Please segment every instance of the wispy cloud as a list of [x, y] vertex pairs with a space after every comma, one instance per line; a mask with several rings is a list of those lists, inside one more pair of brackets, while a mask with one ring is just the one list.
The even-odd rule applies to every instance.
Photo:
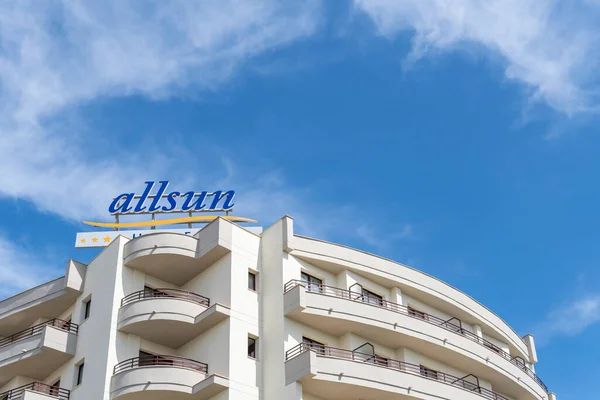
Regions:
[[[140, 2], [119, 0], [98, 2], [63, 1], [38, 3], [26, 2], [4, 2], [0, 4], [0, 157], [0, 195], [29, 200], [41, 210], [58, 214], [70, 220], [102, 216], [110, 196], [139, 184], [149, 177], [169, 176], [176, 170], [171, 155], [182, 150], [165, 146], [160, 149], [163, 156], [146, 164], [144, 155], [132, 149], [123, 157], [125, 151], [114, 148], [110, 156], [99, 159], [94, 150], [95, 142], [90, 136], [91, 128], [83, 124], [74, 128], [56, 117], [83, 104], [102, 98], [136, 95], [157, 99], [213, 90], [231, 79], [247, 59], [311, 35], [318, 27], [320, 3], [312, 0], [282, 3], [272, 0], [236, 2], [224, 0], [202, 2], [176, 1], [148, 1]], [[198, 169], [179, 178], [183, 181], [193, 181]]]
[[550, 328], [557, 333], [569, 336], [575, 335], [580, 333], [593, 324], [600, 322], [600, 294], [596, 294], [577, 299], [569, 304], [555, 310], [550, 314], [550, 318], [553, 322]]
[[402, 32], [411, 31], [415, 32], [412, 52], [406, 60], [410, 63], [428, 55], [442, 51], [464, 50], [467, 45], [472, 49], [483, 49], [495, 59], [500, 59], [505, 66], [506, 79], [522, 82], [530, 89], [530, 100], [535, 101], [545, 101], [553, 108], [569, 115], [598, 110], [599, 79], [597, 74], [599, 49], [597, 23], [600, 14], [597, 2], [589, 1], [576, 1], [570, 2], [527, 0], [408, 0], [404, 1], [388, 0], [354, 0], [356, 9], [367, 14], [376, 24], [377, 32], [385, 37], [394, 38]]
[[[247, 166], [228, 162], [225, 154], [216, 148], [209, 162], [186, 147], [162, 143], [150, 149], [112, 147], [102, 155], [98, 154], [94, 128], [77, 118], [77, 107], [99, 100], [134, 95], [161, 101], [176, 96], [198, 96], [217, 89], [234, 79], [249, 59], [288, 45], [311, 35], [319, 28], [322, 6], [318, 0], [305, 0], [283, 3], [274, 0], [216, 1], [145, 1], [109, 0], [101, 2], [64, 1], [50, 2], [1, 2], [0, 10], [0, 196], [28, 200], [42, 211], [56, 214], [70, 221], [106, 217], [106, 205], [115, 194], [140, 188], [145, 180], [175, 177], [178, 185], [207, 187], [227, 182], [244, 194], [244, 205], [256, 218], [267, 220], [295, 211], [308, 232], [322, 233], [327, 231], [329, 224], [314, 222], [302, 200], [303, 190], [291, 188], [277, 172], [252, 170]], [[44, 273], [43, 262], [22, 246], [0, 236], [0, 295], [24, 289], [51, 278]], [[223, 168], [219, 173], [213, 160], [220, 157]], [[147, 154], [161, 154], [149, 160]]]
[[549, 343], [551, 339], [560, 336], [567, 336], [571, 337], [580, 334], [593, 325], [600, 323], [600, 293], [593, 293], [575, 299], [568, 303], [556, 308], [549, 313], [545, 321], [538, 326], [536, 341], [542, 345]]
[[[307, 199], [316, 197], [315, 189], [292, 186], [279, 170], [259, 170], [239, 159], [234, 162], [216, 143], [203, 142], [207, 156], [200, 158], [189, 148], [164, 142], [149, 149], [113, 147], [99, 156], [95, 129], [77, 118], [77, 107], [99, 100], [134, 95], [160, 101], [175, 96], [200, 96], [232, 81], [249, 59], [313, 35], [319, 27], [322, 6], [318, 0], [283, 2], [268, 0], [191, 2], [187, 1], [123, 1], [83, 2], [65, 1], [34, 3], [28, 2], [0, 3], [0, 181], [0, 196], [28, 200], [42, 211], [56, 214], [70, 221], [106, 217], [106, 206], [114, 194], [141, 188], [145, 180], [173, 177], [174, 185], [189, 187], [234, 186], [244, 199], [235, 210], [267, 224], [286, 214], [294, 216], [299, 231], [307, 235], [329, 238], [336, 233], [354, 232], [353, 206], [336, 205], [335, 209], [315, 209]], [[37, 266], [41, 264], [21, 246], [2, 238], [0, 290], [11, 291], [29, 287], [48, 278]], [[148, 160], [147, 154], [161, 154]]]
[[414, 229], [413, 225], [406, 223], [383, 230], [382, 231], [381, 224], [376, 224], [365, 222], [358, 227], [355, 231], [357, 236], [362, 239], [365, 243], [374, 248], [380, 250], [385, 249], [394, 244], [400, 241], [405, 241], [414, 237]]
[[56, 278], [61, 272], [56, 273], [56, 271], [44, 264], [39, 257], [35, 256], [38, 252], [33, 252], [30, 248], [16, 243], [10, 240], [4, 235], [0, 233], [0, 297], [10, 296], [15, 293], [35, 286], [41, 282]]

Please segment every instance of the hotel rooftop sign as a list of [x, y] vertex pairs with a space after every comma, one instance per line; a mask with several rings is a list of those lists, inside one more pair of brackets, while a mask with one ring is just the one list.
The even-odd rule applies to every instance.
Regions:
[[[235, 191], [231, 190], [224, 192], [220, 190], [210, 193], [206, 191], [198, 193], [190, 191], [182, 193], [183, 192], [173, 191], [167, 194], [167, 189], [169, 185], [169, 181], [159, 181], [159, 186], [156, 194], [150, 194], [155, 184], [155, 181], [147, 181], [145, 189], [141, 195], [137, 195], [133, 193], [124, 193], [116, 197], [109, 206], [109, 211], [112, 215], [135, 214], [161, 213], [205, 211], [231, 211], [234, 205], [233, 202]], [[166, 199], [166, 204], [161, 205], [162, 199]], [[146, 205], [148, 199], [152, 199], [147, 208]]]
[[[234, 206], [235, 190], [224, 190], [193, 192], [168, 191], [169, 181], [146, 181], [144, 191], [140, 195], [133, 192], [120, 194], [113, 199], [108, 208], [109, 213], [114, 217], [114, 222], [105, 222], [83, 221], [87, 225], [105, 228], [112, 228], [114, 232], [86, 232], [77, 234], [76, 247], [102, 247], [107, 245], [119, 234], [135, 237], [141, 235], [143, 231], [125, 231], [115, 232], [124, 228], [148, 228], [153, 229], [157, 226], [187, 224], [187, 230], [176, 229], [188, 234], [192, 232], [193, 223], [206, 223], [220, 217], [235, 222], [257, 222], [253, 219], [229, 215]], [[182, 217], [157, 219], [156, 216], [164, 214], [188, 214]], [[130, 216], [135, 220], [128, 222], [123, 222], [120, 218]], [[149, 215], [151, 220], [140, 220], [139, 216]], [[195, 228], [194, 232], [200, 228]]]

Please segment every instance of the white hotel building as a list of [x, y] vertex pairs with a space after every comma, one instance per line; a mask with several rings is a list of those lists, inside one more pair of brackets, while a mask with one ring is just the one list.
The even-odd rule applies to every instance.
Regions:
[[292, 218], [284, 217], [259, 235], [219, 217], [194, 235], [158, 232], [131, 239], [119, 235], [87, 265], [69, 260], [65, 276], [0, 301], [0, 399], [17, 400], [225, 400], [399, 400], [404, 399], [451, 400], [555, 400], [533, 369], [538, 360], [532, 335], [520, 336], [498, 316], [467, 295], [433, 277], [403, 265], [358, 250], [294, 234]]

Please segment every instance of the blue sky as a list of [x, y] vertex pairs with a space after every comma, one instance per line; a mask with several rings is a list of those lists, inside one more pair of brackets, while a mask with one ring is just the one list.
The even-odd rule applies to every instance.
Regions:
[[560, 399], [595, 400], [595, 378], [599, 372], [600, 302], [599, 187], [595, 179], [600, 168], [598, 124], [598, 22], [600, 3], [591, 0], [562, 3], [542, 0], [496, 1], [377, 0], [348, 2], [293, 1], [155, 2], [106, 1], [99, 4], [57, 1], [32, 4], [3, 2], [0, 7], [0, 294], [4, 297], [61, 274], [69, 257], [88, 262], [94, 252], [73, 249], [75, 232], [85, 230], [82, 219], [108, 220], [107, 208], [112, 196], [125, 191], [141, 191], [145, 180], [171, 179], [172, 185], [191, 190], [234, 188], [237, 193], [236, 213], [256, 218], [266, 227], [285, 214], [293, 215], [298, 232], [374, 252], [430, 273], [461, 289], [495, 311], [521, 334], [535, 334], [540, 360], [536, 370]]

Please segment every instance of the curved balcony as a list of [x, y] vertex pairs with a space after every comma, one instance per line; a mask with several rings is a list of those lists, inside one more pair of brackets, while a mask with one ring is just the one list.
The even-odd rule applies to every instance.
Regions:
[[175, 285], [182, 285], [231, 251], [232, 236], [232, 224], [220, 218], [213, 221], [193, 236], [183, 234], [164, 232], [146, 234], [133, 239], [126, 243], [124, 249], [124, 265], [141, 271]]
[[14, 389], [1, 393], [0, 394], [0, 399], [5, 400], [36, 400], [49, 399], [70, 400], [70, 391], [66, 389], [49, 385], [39, 382], [32, 382], [32, 383], [18, 387]]
[[71, 358], [75, 353], [78, 325], [70, 322], [57, 319], [53, 319], [16, 333], [0, 340], [0, 386], [15, 376], [19, 375], [28, 376], [34, 379], [43, 379]]
[[150, 341], [173, 348], [178, 348], [225, 319], [229, 316], [229, 308], [218, 304], [210, 305], [210, 299], [206, 297], [192, 292], [175, 289], [162, 288], [160, 289], [144, 290], [132, 293], [122, 299], [118, 319], [118, 329], [123, 332], [134, 334]]
[[56, 318], [40, 324], [39, 324], [16, 333], [2, 339], [0, 339], [0, 347], [7, 346], [23, 339], [28, 338], [32, 336], [38, 335], [42, 333], [46, 327], [54, 327], [74, 334], [78, 334], [78, 325], [69, 321], [66, 321]]
[[415, 269], [372, 254], [345, 246], [316, 239], [295, 235], [292, 226], [287, 234], [288, 240], [284, 247], [291, 255], [334, 274], [347, 270], [356, 272], [375, 281], [382, 282], [388, 286], [397, 286], [407, 293], [418, 293], [418, 297], [431, 306], [444, 311], [448, 314], [465, 319], [471, 316], [475, 316], [484, 330], [495, 332], [510, 346], [510, 353], [529, 359], [530, 355], [527, 346], [521, 337], [504, 321], [500, 317], [478, 302], [461, 291], [438, 279]]
[[85, 277], [86, 266], [73, 260], [68, 260], [65, 276], [45, 283], [0, 301], [0, 337], [25, 329], [35, 323], [39, 318], [53, 318], [58, 317], [72, 305], [83, 290], [83, 281]]
[[480, 386], [478, 377], [471, 375], [459, 377], [425, 368], [421, 366], [365, 353], [325, 346], [301, 343], [286, 352], [286, 384], [299, 380], [307, 392], [324, 398], [333, 399], [359, 398], [370, 399], [388, 398], [390, 392], [396, 395], [404, 395], [408, 398], [429, 399], [451, 399], [472, 400], [484, 398], [490, 400], [508, 400], [505, 396]]
[[132, 358], [119, 363], [114, 368], [111, 384], [111, 399], [136, 400], [161, 400], [167, 398], [171, 400], [190, 399], [205, 400], [228, 388], [228, 379], [214, 375], [208, 376], [208, 365], [201, 362], [180, 357], [167, 355], [155, 355]]
[[142, 367], [151, 367], [164, 366], [176, 368], [181, 368], [190, 370], [200, 372], [206, 375], [208, 372], [208, 365], [205, 363], [181, 357], [165, 355], [153, 355], [151, 356], [135, 357], [121, 362], [114, 367], [113, 374], [115, 375], [121, 372], [136, 369]]
[[[435, 316], [413, 310], [409, 307], [384, 300], [366, 296], [349, 290], [324, 285], [312, 284], [308, 285], [301, 280], [293, 280], [284, 285], [286, 316], [336, 336], [342, 335], [344, 330], [358, 332], [367, 337], [374, 336], [384, 344], [394, 348], [402, 344], [449, 363], [459, 362], [465, 370], [481, 370], [482, 376], [493, 382], [513, 388], [506, 394], [531, 398], [540, 398], [547, 393], [547, 387], [537, 375], [526, 366], [522, 358], [513, 357], [492, 343], [463, 328], [461, 321], [455, 318], [444, 320]], [[529, 395], [522, 390], [522, 384], [528, 389]], [[532, 384], [527, 384], [526, 379], [531, 379]], [[535, 389], [536, 383], [543, 391]], [[454, 338], [448, 336], [450, 331]], [[510, 381], [507, 376], [513, 377]]]
[[210, 299], [204, 296], [191, 292], [178, 289], [164, 288], [157, 288], [159, 289], [147, 290], [147, 289], [132, 293], [122, 299], [121, 303], [121, 307], [139, 301], [152, 298], [152, 299], [161, 298], [169, 298], [188, 301], [208, 308], [210, 305]]

